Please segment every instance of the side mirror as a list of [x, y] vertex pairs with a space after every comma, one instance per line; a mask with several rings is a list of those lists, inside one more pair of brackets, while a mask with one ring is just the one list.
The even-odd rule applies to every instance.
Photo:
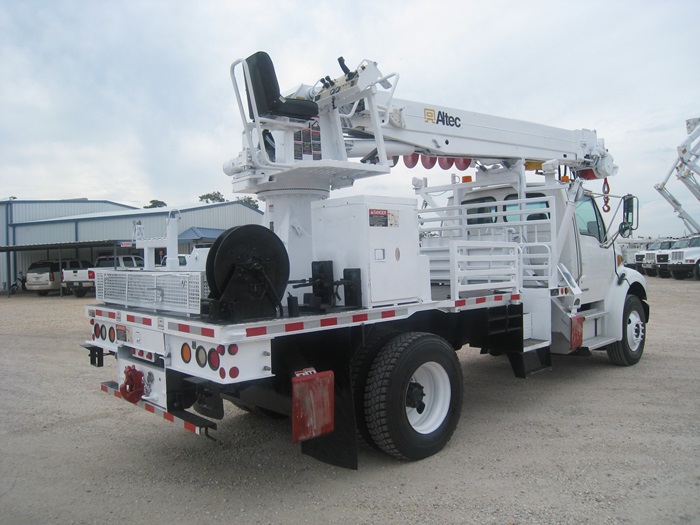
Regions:
[[619, 234], [624, 238], [629, 237], [633, 231], [637, 229], [638, 225], [638, 200], [635, 196], [628, 194], [623, 197], [623, 206], [622, 221], [619, 227]]

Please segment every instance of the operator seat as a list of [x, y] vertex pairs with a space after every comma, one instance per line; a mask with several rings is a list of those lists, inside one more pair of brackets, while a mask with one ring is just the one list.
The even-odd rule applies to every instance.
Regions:
[[[249, 56], [246, 60], [250, 74], [250, 83], [254, 95], [257, 111], [260, 117], [280, 116], [300, 120], [309, 120], [318, 115], [318, 107], [316, 103], [309, 100], [286, 98], [282, 97], [273, 64], [267, 53], [261, 51]], [[248, 90], [248, 82], [246, 88], [250, 117], [254, 119], [251, 96]]]

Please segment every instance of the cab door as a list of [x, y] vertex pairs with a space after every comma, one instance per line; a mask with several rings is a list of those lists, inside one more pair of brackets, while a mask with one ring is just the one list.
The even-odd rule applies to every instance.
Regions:
[[581, 273], [578, 284], [583, 293], [581, 299], [582, 305], [604, 299], [610, 287], [615, 270], [615, 260], [613, 248], [605, 248], [602, 244], [606, 237], [606, 228], [600, 212], [593, 198], [589, 195], [584, 195], [576, 204], [576, 224], [578, 229], [579, 247], [579, 254], [581, 265]]

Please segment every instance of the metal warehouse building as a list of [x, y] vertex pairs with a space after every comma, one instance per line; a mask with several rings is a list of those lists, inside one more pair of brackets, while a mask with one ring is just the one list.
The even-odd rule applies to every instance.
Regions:
[[[137, 224], [143, 229], [144, 237], [151, 238], [166, 237], [166, 219], [175, 208], [140, 209], [108, 201], [92, 201], [85, 199], [67, 200], [0, 200], [0, 290], [6, 290], [20, 272], [24, 273], [33, 261], [49, 259], [78, 259], [94, 261], [99, 255], [140, 253], [129, 245], [134, 238]], [[263, 213], [241, 201], [228, 202], [177, 208], [179, 212], [178, 229], [179, 253], [189, 253], [194, 245], [211, 244], [221, 232], [234, 226], [253, 223], [259, 224]]]

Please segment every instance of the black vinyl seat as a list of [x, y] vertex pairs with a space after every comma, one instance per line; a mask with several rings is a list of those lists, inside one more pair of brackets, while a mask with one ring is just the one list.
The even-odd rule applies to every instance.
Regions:
[[[281, 96], [279, 86], [273, 64], [268, 54], [261, 51], [250, 56], [246, 60], [250, 74], [250, 82], [255, 98], [257, 112], [260, 117], [279, 116], [302, 120], [309, 120], [318, 115], [318, 107], [315, 102], [308, 100], [285, 98]], [[249, 109], [252, 118], [254, 118], [250, 93], [247, 93]]]

